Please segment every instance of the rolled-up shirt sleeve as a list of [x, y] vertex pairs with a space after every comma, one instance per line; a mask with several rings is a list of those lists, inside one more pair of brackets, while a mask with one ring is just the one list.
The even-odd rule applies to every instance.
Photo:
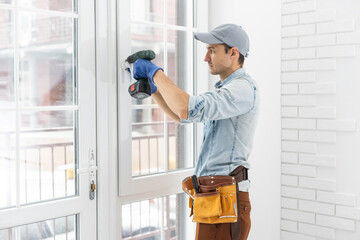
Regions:
[[180, 119], [181, 123], [202, 122], [213, 120], [218, 120], [228, 118], [247, 113], [254, 107], [255, 95], [255, 86], [245, 79], [235, 79], [223, 87], [210, 92], [207, 92], [198, 96], [190, 96], [188, 106], [188, 119]]

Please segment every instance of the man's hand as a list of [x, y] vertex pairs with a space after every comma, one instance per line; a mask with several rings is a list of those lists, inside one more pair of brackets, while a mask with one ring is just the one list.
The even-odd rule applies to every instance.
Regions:
[[134, 63], [133, 68], [133, 76], [135, 79], [142, 78], [146, 78], [148, 79], [151, 86], [151, 90], [152, 94], [156, 92], [157, 90], [157, 88], [154, 82], [153, 78], [155, 74], [158, 70], [162, 70], [163, 72], [163, 69], [157, 66], [151, 62], [152, 61], [141, 59], [139, 59]]

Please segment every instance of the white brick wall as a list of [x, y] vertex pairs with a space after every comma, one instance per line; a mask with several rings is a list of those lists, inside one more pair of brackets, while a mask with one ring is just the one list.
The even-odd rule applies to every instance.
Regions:
[[296, 130], [282, 130], [282, 134], [281, 135], [283, 140], [298, 140], [298, 131]]
[[321, 130], [325, 130], [342, 131], [355, 131], [356, 129], [356, 121], [354, 120], [317, 120], [317, 128]]
[[328, 155], [320, 154], [316, 155], [314, 154], [310, 154], [300, 153], [299, 156], [299, 162], [300, 164], [317, 166], [330, 167], [336, 167], [336, 156], [332, 155]]
[[308, 25], [303, 25], [284, 27], [282, 29], [282, 37], [288, 37], [301, 36], [314, 34], [316, 30], [316, 25], [314, 24], [310, 24]]
[[281, 89], [281, 93], [284, 94], [297, 94], [298, 92], [298, 84], [282, 84]]
[[316, 129], [316, 120], [312, 119], [297, 119], [287, 118], [283, 118], [282, 121], [282, 128], [285, 129]]
[[333, 82], [321, 82], [323, 83], [309, 84], [300, 84], [299, 87], [299, 93], [302, 94], [335, 94], [336, 92], [336, 84]]
[[[344, 45], [340, 46], [335, 46], [319, 47], [316, 49], [316, 53], [317, 57], [321, 58], [336, 57], [350, 57], [355, 56], [355, 46], [353, 45]], [[304, 53], [303, 52], [304, 56], [306, 56], [306, 54], [310, 55], [310, 50], [309, 53]], [[294, 51], [296, 50], [291, 50]]]
[[300, 234], [289, 232], [282, 231], [281, 234], [281, 239], [284, 240], [317, 240], [313, 237], [307, 236]]
[[355, 24], [354, 19], [347, 19], [343, 20], [338, 20], [334, 22], [326, 23], [321, 23], [317, 24], [317, 32], [318, 34], [331, 33], [345, 32], [354, 31], [355, 29]]
[[299, 46], [302, 47], [309, 47], [320, 46], [335, 45], [336, 41], [336, 35], [334, 34], [328, 34], [326, 35], [314, 35], [310, 36], [302, 37], [299, 38]]
[[336, 68], [336, 60], [331, 58], [329, 59], [318, 59], [304, 60], [300, 60], [299, 63], [299, 70], [307, 71], [320, 70], [335, 70]]
[[327, 143], [325, 142], [331, 143], [335, 143], [336, 141], [336, 132], [320, 131], [299, 131], [299, 139], [300, 141], [311, 142], [322, 142]]
[[315, 190], [310, 189], [306, 189], [294, 187], [286, 186], [282, 186], [282, 196], [287, 197], [299, 199], [311, 200], [315, 200]]
[[282, 50], [282, 60], [286, 60], [301, 59], [310, 59], [315, 58], [316, 53], [316, 49], [314, 48], [302, 48], [300, 49], [286, 49]]
[[282, 117], [297, 117], [298, 115], [298, 108], [296, 107], [282, 107], [281, 110]]
[[295, 25], [299, 23], [299, 18], [298, 14], [293, 14], [295, 15], [288, 15], [282, 16], [282, 26], [284, 26]]
[[360, 220], [360, 208], [355, 209], [353, 208], [342, 206], [336, 206], [336, 216], [347, 218], [353, 219], [356, 220]]
[[311, 23], [324, 22], [328, 21], [335, 20], [336, 14], [336, 10], [334, 9], [328, 9], [324, 10], [320, 10], [315, 12], [304, 13], [300, 14], [300, 23], [302, 24]]
[[298, 184], [298, 177], [296, 176], [282, 175], [282, 179], [281, 181], [282, 185], [293, 186], [297, 186]]
[[316, 96], [282, 96], [281, 102], [283, 106], [316, 106], [317, 99]]
[[284, 152], [281, 153], [282, 162], [289, 163], [297, 163], [298, 161], [298, 153]]
[[310, 166], [304, 166], [296, 164], [284, 164], [286, 163], [282, 164], [282, 172], [283, 174], [287, 174], [301, 176], [306, 176], [315, 177], [316, 175], [316, 167]]
[[297, 209], [298, 207], [298, 200], [295, 199], [282, 197], [281, 200], [281, 206], [284, 208], [293, 209]]
[[313, 225], [308, 224], [304, 223], [299, 223], [299, 232], [302, 233], [310, 235], [327, 239], [335, 239], [335, 233], [334, 229]]
[[312, 178], [300, 177], [299, 180], [299, 186], [301, 187], [315, 189], [330, 191], [335, 191], [336, 189], [336, 184], [335, 180]]
[[293, 48], [298, 47], [298, 39], [296, 38], [284, 38], [283, 40], [282, 38], [281, 45], [282, 43], [282, 48]]
[[312, 11], [316, 10], [316, 1], [314, 0], [308, 0], [304, 1], [285, 4], [283, 4], [282, 9], [282, 13], [283, 15], [288, 14], [292, 14], [296, 13]]
[[335, 204], [347, 206], [355, 207], [356, 203], [356, 197], [353, 195], [336, 193], [320, 191], [317, 191], [317, 200], [321, 202], [333, 203]]
[[[351, 232], [355, 234], [357, 221], [360, 221], [360, 208], [356, 206], [358, 196], [338, 189], [336, 180], [333, 176], [337, 166], [337, 157], [342, 165], [346, 161], [334, 153], [336, 146], [344, 141], [344, 134], [357, 131], [356, 120], [350, 116], [345, 119], [339, 118], [335, 103], [339, 105], [337, 99], [337, 93], [343, 91], [342, 74], [339, 70], [345, 64], [342, 59], [346, 58], [346, 64], [351, 64], [352, 59], [356, 57], [360, 42], [360, 24], [355, 22], [356, 18], [332, 7], [344, 4], [341, 0], [333, 0], [334, 5], [320, 0], [282, 0], [282, 12], [281, 81], [281, 112], [282, 122], [281, 126], [282, 150], [281, 160], [282, 164], [281, 221], [281, 240], [318, 240], [322, 239], [345, 240], [337, 236], [338, 230]], [[353, 62], [357, 67], [360, 63]], [[344, 113], [341, 108], [340, 114]]]
[[347, 230], [350, 231], [354, 231], [355, 229], [355, 221], [353, 220], [346, 219], [342, 218], [320, 215], [319, 213], [316, 218], [316, 224], [323, 226], [329, 227], [337, 229]]
[[282, 82], [285, 83], [292, 83], [309, 82], [315, 82], [316, 76], [315, 72], [291, 72], [289, 73], [282, 73]]
[[293, 152], [310, 153], [315, 153], [316, 151], [316, 147], [317, 147], [315, 143], [298, 142], [288, 141], [282, 141], [282, 150], [285, 151]]
[[282, 220], [281, 223], [281, 229], [284, 230], [295, 232], [297, 231], [298, 225], [297, 227], [298, 223], [297, 222], [286, 220]]
[[299, 0], [282, 0], [282, 4], [283, 3], [295, 2]]
[[310, 212], [323, 214], [330, 215], [334, 215], [335, 213], [335, 205], [331, 204], [320, 203], [315, 201], [313, 201], [299, 200], [299, 208], [300, 210]]
[[337, 34], [337, 43], [340, 44], [360, 44], [360, 32], [352, 32], [350, 33], [341, 33]]
[[307, 223], [311, 223], [315, 224], [315, 214], [296, 210], [286, 209], [282, 209], [282, 215], [283, 219], [291, 220], [301, 222]]
[[296, 61], [282, 61], [281, 65], [281, 69], [283, 72], [290, 71], [294, 71], [298, 70], [298, 62]]
[[314, 119], [321, 118], [328, 118], [332, 119], [336, 118], [336, 108], [334, 107], [300, 107], [299, 110], [299, 117], [302, 118], [316, 118]]

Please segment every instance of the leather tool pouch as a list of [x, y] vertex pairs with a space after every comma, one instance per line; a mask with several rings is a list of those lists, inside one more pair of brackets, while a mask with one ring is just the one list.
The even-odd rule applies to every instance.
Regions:
[[236, 181], [234, 177], [228, 176], [206, 176], [198, 178], [199, 192], [195, 194], [195, 190], [191, 181], [191, 177], [185, 178], [183, 181], [183, 191], [189, 195], [189, 206], [191, 209], [191, 217], [193, 214], [193, 221], [195, 222], [212, 224], [221, 223], [232, 223], [237, 222], [238, 216], [236, 186]]

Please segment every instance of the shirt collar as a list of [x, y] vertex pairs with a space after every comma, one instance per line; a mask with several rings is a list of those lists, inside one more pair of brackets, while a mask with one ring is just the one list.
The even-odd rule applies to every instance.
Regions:
[[244, 68], [240, 68], [238, 69], [233, 72], [232, 72], [222, 83], [220, 79], [219, 81], [214, 84], [215, 88], [220, 88], [225, 85], [233, 79], [238, 78], [239, 78], [245, 74], [245, 70]]

